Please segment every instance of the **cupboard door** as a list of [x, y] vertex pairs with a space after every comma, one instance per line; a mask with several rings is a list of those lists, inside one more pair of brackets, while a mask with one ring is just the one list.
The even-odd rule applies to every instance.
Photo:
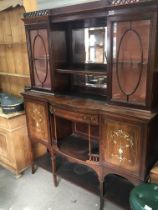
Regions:
[[32, 74], [33, 84], [32, 84], [34, 88], [38, 88], [42, 89], [51, 90], [51, 78], [49, 61], [49, 57], [48, 38], [47, 29], [39, 29], [35, 30], [30, 30], [29, 32], [31, 48]]
[[33, 101], [25, 101], [25, 106], [27, 118], [27, 123], [28, 127], [29, 135], [32, 141], [38, 141], [38, 140], [43, 142], [44, 143], [48, 144], [49, 142], [50, 137], [49, 126], [48, 108], [47, 104], [43, 103], [45, 102]]
[[7, 138], [7, 134], [6, 136], [3, 132], [2, 134], [2, 131], [0, 131], [0, 158], [4, 158], [7, 159], [8, 155], [8, 151]]
[[[109, 18], [110, 35], [111, 43], [110, 50], [111, 62], [110, 66], [111, 74], [111, 83], [110, 81], [111, 87], [111, 101], [125, 103], [142, 106], [146, 106], [148, 94], [147, 96], [149, 70], [150, 42], [152, 23], [151, 18], [143, 19], [138, 18], [138, 20], [134, 17], [129, 17], [122, 17], [115, 18]], [[152, 83], [152, 79], [149, 82]]]
[[120, 121], [116, 119], [117, 120], [112, 120], [105, 117], [106, 118], [102, 121], [104, 122], [102, 126], [102, 141], [103, 161], [108, 164], [116, 166], [123, 169], [129, 170], [135, 174], [139, 174], [140, 158], [140, 152], [141, 134], [142, 136], [141, 130], [141, 126]]

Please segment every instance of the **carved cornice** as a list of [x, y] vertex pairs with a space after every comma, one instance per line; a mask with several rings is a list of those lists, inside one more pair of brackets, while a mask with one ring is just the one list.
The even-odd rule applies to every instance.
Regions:
[[47, 9], [45, 10], [41, 10], [27, 13], [24, 13], [24, 18], [31, 18], [44, 16], [48, 16], [49, 14], [49, 10]]
[[126, 5], [138, 3], [149, 2], [152, 0], [108, 0], [109, 5], [113, 6]]
[[[72, 9], [76, 11], [76, 12], [80, 12], [80, 9], [78, 10], [77, 8], [81, 8], [77, 5], [72, 5], [74, 6], [70, 6], [58, 8], [48, 9], [36, 11], [32, 12], [24, 13], [24, 19], [34, 18], [39, 17], [45, 17], [49, 15], [61, 15], [65, 14], [67, 15], [72, 13], [73, 12]], [[103, 4], [105, 8], [108, 7], [113, 7], [123, 5], [128, 5], [144, 3], [151, 2], [157, 2], [157, 0], [102, 0], [102, 2], [105, 1], [105, 4]], [[83, 6], [85, 4], [87, 3], [85, 3], [82, 4], [79, 4]], [[92, 9], [94, 9], [93, 4], [92, 5]]]

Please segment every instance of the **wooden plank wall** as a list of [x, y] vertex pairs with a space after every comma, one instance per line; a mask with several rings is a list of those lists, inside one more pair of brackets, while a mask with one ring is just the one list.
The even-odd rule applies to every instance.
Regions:
[[29, 70], [28, 59], [27, 54], [26, 41], [24, 25], [22, 20], [21, 19], [25, 11], [23, 7], [17, 7], [0, 13], [0, 68], [0, 90], [3, 91], [11, 93], [15, 95], [19, 95], [23, 90], [25, 85], [30, 85]]

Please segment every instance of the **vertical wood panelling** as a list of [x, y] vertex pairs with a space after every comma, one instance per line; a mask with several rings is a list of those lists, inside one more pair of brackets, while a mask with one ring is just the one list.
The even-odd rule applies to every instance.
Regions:
[[[25, 11], [23, 7], [16, 7], [16, 8], [5, 11], [0, 13], [0, 26], [1, 30], [0, 37], [0, 90], [3, 91], [11, 93], [17, 95], [22, 91], [23, 91], [25, 85], [29, 85], [30, 83], [28, 76], [29, 74], [29, 69], [27, 52], [26, 41], [24, 25], [22, 20], [21, 19]], [[14, 76], [13, 76], [9, 74], [14, 74]], [[5, 75], [1, 75], [4, 74], [5, 72]], [[18, 75], [18, 77], [15, 76]]]
[[28, 78], [23, 78], [5, 75], [0, 75], [0, 84], [1, 90], [6, 92], [11, 93], [15, 95], [20, 95], [20, 93], [24, 90], [24, 86], [29, 85], [30, 83], [30, 79]]

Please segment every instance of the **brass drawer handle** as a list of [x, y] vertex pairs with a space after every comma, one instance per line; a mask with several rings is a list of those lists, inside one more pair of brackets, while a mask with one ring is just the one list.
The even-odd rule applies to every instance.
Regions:
[[89, 115], [83, 115], [82, 119], [91, 123], [98, 123], [98, 117], [97, 116]]

